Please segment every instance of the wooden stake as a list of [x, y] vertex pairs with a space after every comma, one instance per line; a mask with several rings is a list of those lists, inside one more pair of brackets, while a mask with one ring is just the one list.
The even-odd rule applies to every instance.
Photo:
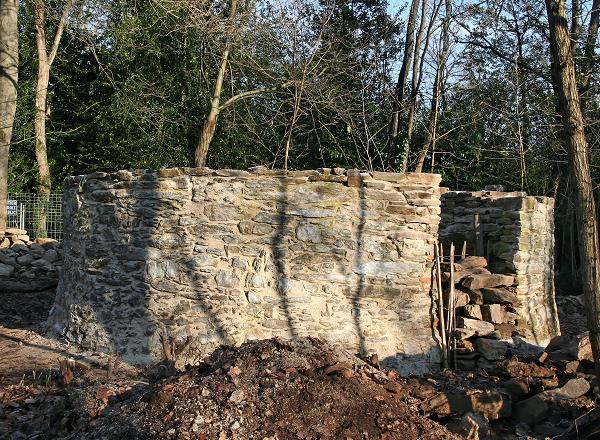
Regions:
[[465, 240], [464, 239], [463, 243], [461, 255], [461, 259], [465, 259], [466, 258], [467, 248], [467, 241]]
[[438, 293], [438, 315], [440, 323], [440, 335], [442, 347], [442, 356], [444, 368], [448, 368], [447, 349], [446, 332], [444, 314], [443, 296], [442, 292], [441, 271], [440, 253], [442, 248], [440, 243], [436, 241], [434, 258], [435, 256], [436, 276], [436, 289]]
[[455, 277], [454, 272], [454, 256], [455, 248], [454, 243], [451, 243], [450, 250], [449, 258], [450, 266], [450, 283], [448, 299], [448, 331], [449, 359], [452, 359], [453, 350], [452, 349], [452, 344], [454, 340], [454, 331], [455, 325], [454, 321], [455, 317], [455, 290], [454, 281]]
[[454, 249], [454, 244], [452, 242], [450, 252], [450, 265], [451, 269], [450, 273], [450, 277], [452, 304], [452, 326], [451, 330], [452, 340], [452, 353], [453, 367], [456, 371], [457, 367], [456, 350], [457, 346], [456, 333], [456, 303], [455, 282], [454, 259], [455, 247]]

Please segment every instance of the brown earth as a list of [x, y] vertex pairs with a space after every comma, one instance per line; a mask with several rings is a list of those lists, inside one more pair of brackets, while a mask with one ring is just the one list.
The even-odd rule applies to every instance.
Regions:
[[128, 398], [112, 407], [85, 432], [76, 436], [82, 439], [120, 438], [235, 439], [447, 439], [457, 438], [442, 426], [420, 415], [415, 406], [407, 403], [408, 395], [388, 390], [385, 385], [390, 381], [383, 373], [348, 353], [334, 349], [327, 344], [312, 338], [302, 338], [292, 341], [274, 339], [245, 343], [239, 348], [223, 347], [212, 354], [203, 364], [149, 386], [134, 390]]
[[[396, 387], [384, 388], [390, 381], [385, 375], [349, 353], [337, 351], [315, 339], [304, 339], [292, 342], [271, 340], [249, 343], [238, 349], [224, 347], [214, 353], [208, 362], [178, 374], [165, 364], [141, 371], [114, 358], [98, 353], [85, 353], [72, 346], [41, 336], [44, 321], [53, 300], [54, 291], [35, 293], [3, 293], [0, 311], [0, 438], [15, 439], [87, 438], [128, 439], [164, 438], [223, 439], [269, 438], [276, 439], [445, 439], [458, 438], [437, 423], [419, 415], [415, 406], [404, 401], [411, 398]], [[61, 371], [59, 364], [71, 360], [68, 370]]]
[[[162, 438], [185, 439], [441, 439], [460, 438], [448, 431], [444, 425], [470, 439], [484, 439], [600, 438], [600, 416], [591, 392], [576, 399], [553, 402], [543, 423], [531, 426], [514, 418], [515, 399], [522, 400], [542, 391], [560, 386], [572, 378], [583, 377], [590, 381], [592, 364], [512, 358], [494, 364], [490, 369], [473, 372], [444, 372], [424, 378], [399, 378], [396, 373], [378, 369], [375, 359], [368, 362], [315, 339], [254, 341], [238, 348], [222, 347], [199, 365], [178, 373], [167, 362], [141, 370], [104, 354], [85, 352], [56, 340], [44, 338], [41, 334], [54, 292], [0, 293], [0, 439], [143, 439]], [[582, 320], [580, 302], [577, 298], [558, 300], [567, 333], [579, 333]], [[527, 391], [521, 396], [523, 382]]]

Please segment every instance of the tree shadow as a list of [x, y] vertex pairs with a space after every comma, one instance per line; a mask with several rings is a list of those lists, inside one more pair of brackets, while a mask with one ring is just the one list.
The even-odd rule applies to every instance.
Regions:
[[[173, 328], [181, 305], [182, 292], [186, 290], [181, 274], [186, 273], [192, 287], [187, 293], [193, 296], [194, 304], [202, 310], [216, 334], [219, 342], [231, 343], [222, 324], [205, 300], [206, 293], [198, 282], [201, 276], [194, 271], [193, 242], [187, 237], [180, 224], [180, 210], [192, 193], [189, 176], [175, 179], [178, 188], [164, 187], [156, 171], [142, 170], [126, 178], [108, 175], [98, 178], [80, 178], [76, 185], [67, 188], [64, 232], [65, 236], [65, 270], [59, 283], [57, 299], [50, 313], [49, 324], [53, 326], [52, 330], [87, 349], [109, 351], [132, 363], [145, 363], [165, 357], [163, 339], [167, 337], [170, 343], [188, 339], [188, 334], [170, 334], [164, 330]], [[179, 255], [179, 259], [167, 259], [165, 255], [172, 257]], [[170, 308], [174, 300], [177, 304]]]
[[286, 177], [279, 179], [279, 190], [281, 195], [277, 202], [277, 212], [275, 220], [275, 231], [270, 240], [271, 254], [271, 258], [276, 272], [275, 287], [280, 300], [290, 336], [294, 338], [298, 337], [298, 332], [295, 327], [291, 311], [288, 295], [290, 277], [286, 268], [287, 247], [285, 246], [288, 234], [289, 218], [287, 211], [289, 199], [288, 194], [289, 189]]
[[[435, 329], [423, 327], [409, 335], [403, 333], [414, 295], [424, 304], [427, 292], [412, 283], [393, 285], [420, 263], [404, 263], [387, 254], [391, 245], [386, 228], [400, 218], [383, 215], [387, 223], [377, 223], [388, 205], [380, 200], [371, 207], [363, 180], [349, 188], [339, 181], [307, 181], [306, 176], [294, 180], [286, 173], [250, 177], [247, 172], [228, 170], [175, 169], [89, 176], [67, 186], [65, 217], [65, 272], [50, 321], [54, 326], [66, 322], [68, 327], [56, 329], [68, 339], [90, 349], [109, 351], [132, 363], [146, 363], [159, 359], [195, 363], [222, 344], [235, 345], [251, 339], [279, 336], [294, 338], [307, 335], [317, 336], [369, 356], [369, 350], [407, 350], [390, 357], [390, 367], [401, 369], [430, 366], [439, 353], [415, 354], [432, 346], [423, 332], [436, 337]], [[433, 307], [430, 293], [426, 300], [429, 312]]]
[[[358, 282], [352, 297], [352, 311], [351, 311], [355, 329], [359, 339], [359, 355], [366, 356], [369, 354], [367, 350], [364, 334], [361, 321], [361, 299], [365, 292], [365, 275], [364, 271], [360, 270]], [[354, 258], [353, 267], [358, 268], [363, 265], [364, 255], [364, 243], [363, 239], [366, 221], [367, 209], [367, 204], [365, 194], [365, 189], [361, 179], [361, 184], [358, 190], [358, 206], [359, 220], [356, 227], [355, 240], [357, 244], [357, 249]]]

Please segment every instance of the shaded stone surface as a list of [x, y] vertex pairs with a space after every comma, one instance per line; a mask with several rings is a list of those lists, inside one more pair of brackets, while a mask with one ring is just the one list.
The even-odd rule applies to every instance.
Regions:
[[461, 281], [463, 286], [469, 289], [476, 290], [488, 287], [507, 286], [511, 286], [514, 282], [514, 277], [500, 274], [473, 274], [475, 275], [470, 275]]
[[163, 358], [161, 338], [166, 337], [177, 347], [185, 347], [182, 357], [201, 358], [221, 344], [238, 344], [247, 340], [279, 336], [285, 338], [315, 336], [356, 352], [377, 353], [383, 364], [408, 372], [425, 372], [437, 367], [440, 359], [438, 343], [432, 336], [431, 264], [440, 213], [440, 175], [364, 173], [357, 170], [285, 171], [256, 167], [248, 171], [177, 168], [157, 171], [141, 170], [78, 176], [66, 179], [64, 201], [64, 273], [49, 322], [53, 330], [86, 348], [122, 354], [127, 359], [142, 362]]
[[[442, 194], [442, 211], [439, 235], [445, 247], [453, 241], [459, 250], [466, 240], [468, 255], [485, 255], [491, 272], [514, 276], [514, 295], [491, 298], [489, 290], [486, 302], [512, 302], [519, 316], [518, 329], [521, 335], [527, 342], [544, 347], [552, 338], [560, 333], [554, 294], [554, 200], [550, 198], [529, 196], [522, 192], [477, 191], [473, 192], [451, 191]], [[481, 249], [477, 252], [478, 242]], [[489, 285], [481, 287], [495, 287]]]

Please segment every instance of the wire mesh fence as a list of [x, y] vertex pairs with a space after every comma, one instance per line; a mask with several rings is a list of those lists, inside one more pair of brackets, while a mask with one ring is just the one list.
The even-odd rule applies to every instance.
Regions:
[[62, 195], [57, 193], [47, 195], [31, 193], [8, 193], [7, 218], [7, 226], [27, 230], [28, 234], [32, 240], [36, 238], [50, 238], [61, 241], [62, 237], [62, 205], [61, 203]]

